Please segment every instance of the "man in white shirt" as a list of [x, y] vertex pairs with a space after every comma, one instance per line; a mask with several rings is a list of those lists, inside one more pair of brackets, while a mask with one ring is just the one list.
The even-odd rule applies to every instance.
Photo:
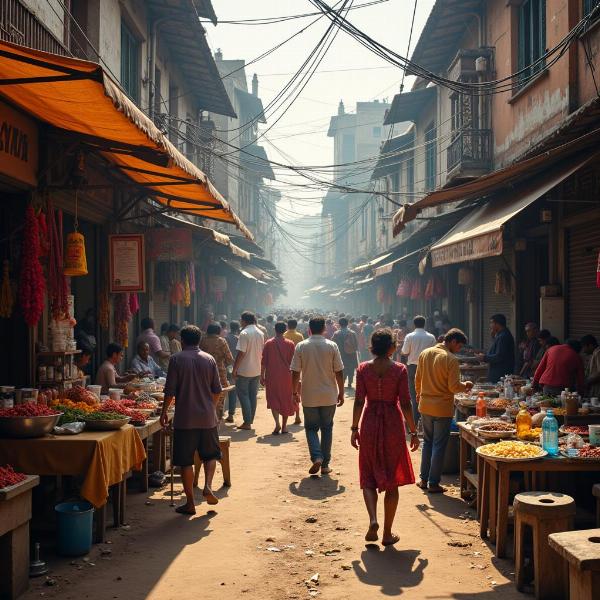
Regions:
[[425, 317], [421, 316], [416, 316], [413, 321], [415, 329], [405, 337], [401, 352], [402, 355], [407, 356], [407, 363], [409, 379], [409, 388], [413, 412], [414, 421], [417, 425], [420, 418], [420, 414], [418, 410], [418, 404], [415, 386], [415, 376], [420, 355], [422, 351], [435, 345], [437, 341], [435, 337], [424, 329], [426, 321]]
[[[333, 420], [337, 406], [342, 406], [344, 402], [344, 384], [343, 373], [344, 367], [337, 344], [324, 338], [325, 319], [319, 316], [310, 318], [309, 327], [312, 336], [297, 344], [290, 368], [292, 372], [293, 389], [296, 402], [300, 402], [299, 391], [300, 380], [302, 380], [302, 401], [304, 416], [304, 424], [312, 465], [308, 471], [312, 475], [330, 473]], [[319, 429], [322, 435], [319, 440]]]
[[256, 316], [250, 312], [244, 312], [241, 316], [241, 324], [242, 328], [237, 344], [237, 354], [233, 369], [232, 376], [235, 381], [237, 395], [242, 409], [243, 419], [243, 424], [237, 428], [247, 430], [252, 429], [257, 403], [257, 398], [261, 369], [262, 354], [264, 345], [264, 335], [256, 324]]

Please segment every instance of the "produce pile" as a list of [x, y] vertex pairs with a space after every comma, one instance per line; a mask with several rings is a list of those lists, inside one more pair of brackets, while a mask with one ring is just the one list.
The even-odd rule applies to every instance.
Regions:
[[26, 479], [26, 475], [14, 471], [13, 467], [10, 465], [3, 466], [5, 467], [0, 466], [0, 489], [18, 484]]
[[74, 386], [69, 389], [64, 391], [63, 397], [74, 402], [78, 402], [85, 403], [91, 405], [96, 405], [98, 402], [98, 397], [93, 393], [85, 388], [81, 386]]
[[494, 398], [496, 399], [491, 399], [487, 401], [487, 408], [493, 410], [504, 410], [509, 407], [512, 403], [512, 401], [505, 398]]
[[570, 434], [575, 434], [585, 436], [589, 436], [589, 430], [587, 425], [583, 426], [579, 425], [580, 426], [564, 426], [560, 428], [561, 433]]
[[28, 417], [51, 416], [59, 414], [57, 410], [44, 405], [31, 403], [27, 403], [23, 404], [20, 404], [12, 408], [8, 408], [0, 409], [0, 417]]
[[101, 404], [102, 412], [111, 412], [118, 413], [130, 417], [132, 422], [145, 424], [146, 420], [146, 415], [140, 411], [128, 408], [122, 405], [122, 403], [111, 400], [109, 400]]
[[63, 414], [60, 418], [58, 422], [58, 426], [61, 426], [67, 423], [71, 423], [79, 421], [83, 421], [85, 417], [87, 417], [92, 410], [83, 410], [79, 408], [75, 408], [63, 407], [59, 405], [56, 409], [60, 409]]
[[156, 404], [152, 402], [146, 401], [140, 401], [129, 399], [121, 399], [120, 404], [126, 408], [131, 409], [156, 409]]
[[102, 411], [97, 411], [88, 413], [84, 415], [83, 420], [88, 421], [120, 420], [124, 418], [124, 414], [117, 412], [108, 412], [104, 410]]
[[99, 408], [99, 403], [95, 404], [90, 404], [83, 402], [76, 402], [66, 399], [60, 399], [52, 402], [51, 406], [56, 408], [58, 410], [69, 409], [77, 410], [83, 413], [92, 412]]
[[583, 458], [587, 458], [600, 459], [600, 447], [595, 447], [588, 444], [585, 444], [579, 451], [578, 457]]
[[514, 424], [500, 421], [496, 421], [488, 423], [477, 426], [477, 431], [492, 432], [508, 432], [506, 433], [514, 432], [515, 429]]
[[545, 454], [540, 447], [533, 445], [517, 441], [503, 441], [496, 443], [487, 445], [479, 448], [480, 453], [490, 457], [499, 458], [524, 459], [541, 457]]

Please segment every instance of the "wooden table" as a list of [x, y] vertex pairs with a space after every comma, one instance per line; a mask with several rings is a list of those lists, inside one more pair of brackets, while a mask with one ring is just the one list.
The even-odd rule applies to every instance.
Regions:
[[474, 489], [476, 494], [477, 508], [477, 514], [479, 518], [481, 508], [480, 503], [481, 496], [479, 492], [482, 486], [483, 472], [483, 466], [482, 459], [476, 454], [475, 449], [482, 445], [486, 442], [479, 437], [466, 422], [458, 422], [458, 426], [460, 434], [459, 464], [460, 486], [460, 491], [461, 497], [467, 499], [472, 496], [471, 490]]
[[530, 491], [544, 491], [542, 486], [538, 485], [536, 475], [546, 473], [596, 472], [600, 471], [600, 462], [571, 459], [564, 457], [547, 457], [537, 460], [527, 461], [501, 462], [489, 457], [480, 457], [483, 461], [483, 481], [480, 491], [480, 534], [482, 538], [488, 537], [491, 541], [496, 543], [496, 557], [501, 558], [506, 557], [506, 551], [509, 515], [509, 496], [510, 474], [514, 472], [520, 472], [531, 475]]
[[29, 533], [29, 523], [32, 512], [32, 489], [39, 484], [39, 477], [35, 475], [29, 475], [25, 480], [15, 485], [0, 490], [0, 568], [2, 575], [0, 579], [0, 598], [15, 599], [27, 590], [29, 581], [30, 544]]

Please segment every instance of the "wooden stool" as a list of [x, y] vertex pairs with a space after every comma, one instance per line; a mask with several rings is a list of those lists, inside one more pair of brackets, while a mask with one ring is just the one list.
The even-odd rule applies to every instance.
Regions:
[[569, 566], [569, 585], [570, 593], [569, 598], [573, 600], [593, 600], [593, 590], [595, 589], [597, 595], [600, 588], [600, 529], [592, 529], [588, 530], [564, 532], [549, 534], [549, 545], [567, 561]]
[[[224, 481], [223, 485], [227, 487], [231, 487], [230, 456], [229, 450], [231, 443], [231, 437], [227, 436], [219, 436], [220, 449], [222, 457], [220, 461]], [[197, 452], [194, 456], [194, 487], [198, 486], [199, 477], [202, 464]]]
[[548, 534], [572, 530], [576, 507], [574, 499], [564, 494], [547, 492], [524, 492], [516, 495], [513, 503], [515, 519], [515, 578], [517, 589], [522, 592], [525, 585], [525, 568], [524, 535], [526, 525], [532, 529], [535, 596], [537, 600], [564, 600], [567, 596], [567, 572], [566, 565], [548, 545]]
[[596, 497], [596, 526], [600, 528], [600, 484], [595, 484], [592, 488], [592, 493], [594, 494], [592, 495]]

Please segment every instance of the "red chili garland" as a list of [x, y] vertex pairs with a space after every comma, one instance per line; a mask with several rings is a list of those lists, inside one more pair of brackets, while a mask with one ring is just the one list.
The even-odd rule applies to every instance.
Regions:
[[58, 319], [65, 318], [68, 313], [68, 286], [64, 273], [63, 250], [62, 221], [62, 211], [58, 211], [57, 220], [55, 216], [55, 212], [49, 201], [48, 205], [49, 235], [48, 287], [49, 302], [53, 318]]
[[25, 321], [31, 327], [36, 326], [41, 316], [44, 305], [44, 293], [46, 285], [41, 264], [39, 259], [40, 255], [39, 225], [33, 208], [31, 205], [26, 208], [24, 234], [23, 238], [21, 258], [21, 267], [19, 287], [19, 297]]

